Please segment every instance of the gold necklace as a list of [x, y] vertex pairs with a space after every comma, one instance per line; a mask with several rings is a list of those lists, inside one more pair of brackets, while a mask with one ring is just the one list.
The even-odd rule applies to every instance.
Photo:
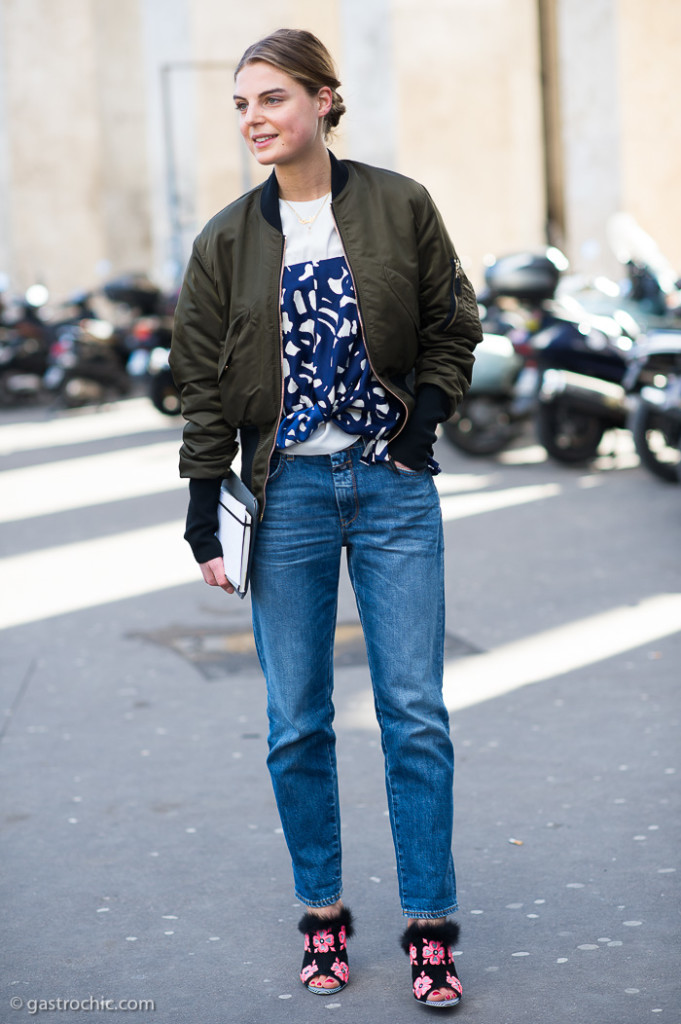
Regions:
[[330, 197], [331, 193], [328, 193], [324, 196], [321, 204], [312, 217], [302, 218], [290, 202], [284, 199], [283, 201], [292, 211], [301, 225], [306, 226], [310, 231], [312, 225], [316, 220]]

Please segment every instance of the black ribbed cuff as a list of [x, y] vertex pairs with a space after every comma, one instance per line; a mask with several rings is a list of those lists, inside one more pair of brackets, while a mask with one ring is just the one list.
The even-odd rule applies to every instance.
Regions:
[[184, 537], [190, 545], [195, 559], [200, 564], [222, 556], [222, 549], [216, 534], [218, 527], [218, 508], [221, 479], [193, 479], [189, 479], [189, 503]]
[[417, 392], [414, 410], [400, 433], [388, 446], [389, 455], [395, 460], [414, 470], [423, 470], [427, 465], [437, 436], [436, 431], [437, 425], [448, 418], [450, 406], [449, 398], [441, 388], [433, 384], [424, 384]]

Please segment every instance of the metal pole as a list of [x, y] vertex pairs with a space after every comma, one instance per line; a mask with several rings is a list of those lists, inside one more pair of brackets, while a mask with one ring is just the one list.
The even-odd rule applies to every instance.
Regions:
[[[175, 137], [173, 121], [172, 86], [171, 75], [173, 71], [231, 70], [235, 67], [233, 63], [220, 61], [174, 61], [161, 65], [161, 83], [164, 143], [166, 158], [166, 183], [170, 236], [169, 243], [170, 258], [173, 264], [175, 280], [179, 281], [184, 262], [183, 239], [183, 229], [175, 147]], [[246, 172], [242, 163], [242, 177], [245, 181]]]
[[545, 188], [546, 237], [548, 243], [563, 248], [565, 244], [566, 222], [564, 184], [564, 172], [560, 86], [560, 56], [558, 42], [558, 22], [556, 0], [538, 0], [537, 6], [538, 16], [544, 161]]
[[163, 126], [166, 157], [167, 195], [170, 232], [169, 247], [171, 260], [173, 264], [173, 277], [176, 282], [181, 272], [182, 258], [182, 231], [180, 213], [180, 203], [177, 180], [172, 112], [171, 81], [172, 64], [166, 64], [161, 67], [161, 83], [163, 114]]

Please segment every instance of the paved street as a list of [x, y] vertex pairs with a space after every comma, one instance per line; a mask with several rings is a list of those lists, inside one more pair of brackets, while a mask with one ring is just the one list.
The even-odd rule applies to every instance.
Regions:
[[[377, 1024], [404, 1024], [429, 1016], [410, 996], [408, 961], [396, 943], [401, 927], [378, 736], [361, 638], [349, 583], [344, 579], [339, 613], [336, 698], [345, 862], [345, 898], [358, 920], [351, 947], [351, 985], [337, 997], [313, 999], [296, 980], [302, 954], [288, 858], [267, 779], [264, 692], [250, 636], [248, 604], [205, 587], [182, 536], [186, 491], [176, 472], [180, 427], [140, 398], [106, 408], [52, 416], [42, 409], [0, 413], [0, 706], [2, 710], [2, 902], [0, 1023], [39, 1015], [39, 1000], [154, 1001], [155, 1011], [140, 1005], [136, 1018], [182, 1024], [301, 1024], [335, 1018]], [[447, 543], [448, 635], [445, 687], [457, 752], [455, 851], [463, 927], [457, 959], [465, 1000], [447, 1019], [478, 1024], [681, 1024], [679, 916], [681, 639], [681, 488], [662, 484], [640, 467], [624, 433], [606, 439], [603, 456], [587, 471], [548, 463], [529, 435], [497, 460], [466, 460], [441, 439], [437, 451]], [[92, 1008], [74, 1006], [57, 1019], [78, 1021]]]

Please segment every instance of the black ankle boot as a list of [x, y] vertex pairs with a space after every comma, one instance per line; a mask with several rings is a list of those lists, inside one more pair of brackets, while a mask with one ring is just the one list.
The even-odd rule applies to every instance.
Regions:
[[[307, 912], [299, 921], [298, 928], [305, 937], [305, 950], [300, 977], [303, 984], [312, 994], [327, 995], [335, 995], [348, 983], [349, 973], [346, 940], [354, 934], [353, 918], [349, 908], [343, 907], [333, 918], [324, 918]], [[313, 983], [321, 975], [336, 979], [338, 983], [333, 988], [325, 988]]]
[[[437, 1009], [455, 1007], [462, 999], [462, 985], [456, 974], [452, 948], [458, 942], [459, 926], [453, 922], [447, 921], [442, 924], [420, 924], [415, 922], [408, 926], [401, 937], [401, 944], [404, 951], [409, 956], [412, 969], [412, 981], [414, 998], [422, 1004]], [[428, 1001], [428, 994], [442, 988], [450, 988], [454, 994], [451, 998], [435, 1001]]]

